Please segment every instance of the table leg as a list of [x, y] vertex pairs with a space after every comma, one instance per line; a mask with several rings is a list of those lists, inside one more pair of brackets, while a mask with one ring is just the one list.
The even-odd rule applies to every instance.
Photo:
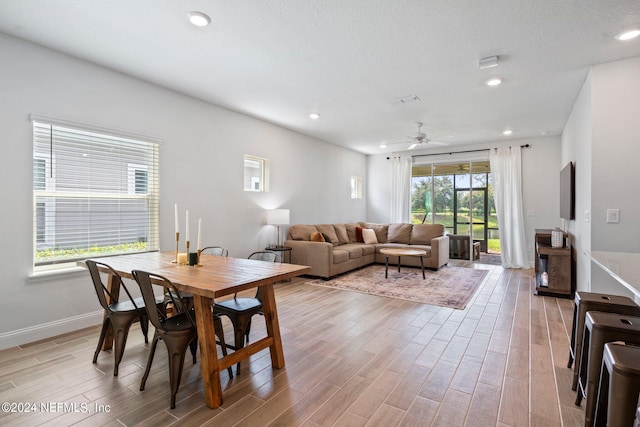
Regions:
[[222, 391], [215, 336], [216, 338], [212, 313], [212, 299], [198, 295], [194, 295], [194, 303], [197, 331], [198, 329], [198, 341], [200, 346], [201, 366], [201, 371], [206, 404], [211, 408], [218, 408], [222, 403]]
[[265, 316], [266, 327], [268, 337], [273, 337], [273, 343], [270, 347], [270, 354], [273, 368], [282, 368], [285, 366], [284, 353], [281, 338], [274, 292], [273, 288], [273, 284], [262, 285], [262, 294], [263, 312]]
[[400, 255], [399, 257], [398, 255], [398, 271], [400, 274], [401, 259]]
[[388, 278], [388, 269], [389, 261], [389, 257], [390, 256], [386, 255], [385, 272], [385, 279]]
[[[118, 302], [119, 296], [120, 284], [120, 280], [114, 280], [116, 277], [113, 275], [109, 274], [107, 284], [107, 288], [111, 296], [111, 299], [107, 294], [107, 304]], [[106, 335], [102, 346], [102, 350], [109, 350], [113, 348], [113, 343], [114, 337], [112, 325], [113, 324], [109, 323]]]
[[423, 258], [421, 255], [420, 257], [421, 266], [422, 270], [423, 280], [426, 279], [424, 267]]

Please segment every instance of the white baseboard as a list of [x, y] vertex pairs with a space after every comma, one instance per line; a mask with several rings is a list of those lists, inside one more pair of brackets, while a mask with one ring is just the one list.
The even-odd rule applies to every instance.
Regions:
[[42, 324], [3, 333], [0, 333], [0, 350], [29, 343], [63, 334], [88, 327], [102, 324], [103, 318], [103, 310], [97, 311]]

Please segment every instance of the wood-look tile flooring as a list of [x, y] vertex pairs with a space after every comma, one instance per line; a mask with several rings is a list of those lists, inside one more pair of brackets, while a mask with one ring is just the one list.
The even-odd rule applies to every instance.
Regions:
[[[118, 377], [112, 375], [113, 355], [102, 351], [96, 364], [91, 363], [100, 328], [96, 327], [0, 352], [0, 402], [36, 403], [36, 413], [0, 413], [0, 425], [159, 426], [171, 425], [246, 426], [578, 426], [584, 423], [583, 409], [573, 405], [575, 394], [571, 390], [572, 371], [566, 367], [572, 314], [572, 300], [533, 296], [532, 270], [507, 270], [499, 266], [478, 264], [474, 265], [491, 271], [465, 310], [457, 310], [307, 285], [302, 277], [275, 287], [287, 367], [272, 371], [267, 350], [242, 363], [242, 372], [231, 380], [223, 373], [224, 404], [216, 410], [204, 407], [199, 363], [186, 361], [176, 409], [169, 409], [168, 372], [164, 344], [160, 344], [145, 391], [138, 390], [148, 351], [137, 324], [132, 328]], [[254, 339], [265, 334], [263, 319], [255, 318], [251, 332]], [[231, 324], [224, 319], [227, 339], [232, 340]], [[51, 405], [46, 412], [40, 405]]]

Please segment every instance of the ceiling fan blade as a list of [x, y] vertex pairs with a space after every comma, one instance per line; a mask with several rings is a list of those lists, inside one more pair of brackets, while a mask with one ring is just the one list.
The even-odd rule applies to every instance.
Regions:
[[414, 143], [410, 145], [407, 149], [407, 150], [411, 150], [415, 148], [415, 147], [419, 145], [418, 143]]

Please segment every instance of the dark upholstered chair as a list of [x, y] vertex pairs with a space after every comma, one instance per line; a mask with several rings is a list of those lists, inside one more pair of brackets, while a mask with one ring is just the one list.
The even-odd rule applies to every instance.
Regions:
[[[249, 336], [251, 325], [251, 320], [254, 314], [262, 314], [262, 293], [260, 288], [258, 288], [255, 297], [238, 297], [236, 293], [232, 299], [221, 301], [214, 304], [214, 313], [217, 315], [223, 315], [228, 317], [232, 322], [234, 329], [235, 344], [232, 348], [236, 351], [244, 347], [245, 342], [249, 342]], [[275, 262], [279, 260], [279, 256], [277, 253], [268, 251], [259, 251], [251, 254], [248, 259], [258, 260], [268, 262]], [[240, 362], [237, 365], [237, 372], [240, 373]]]
[[[96, 350], [94, 354], [93, 363], [97, 363], [97, 359], [103, 344], [110, 324], [114, 334], [114, 344], [113, 348], [114, 360], [114, 376], [118, 375], [119, 365], [122, 359], [130, 327], [136, 320], [140, 321], [141, 328], [145, 338], [145, 343], [148, 343], [148, 320], [143, 297], [133, 298], [123, 282], [121, 276], [108, 265], [104, 263], [87, 259], [86, 264], [90, 273], [98, 299], [104, 310], [104, 319]], [[122, 300], [119, 295], [116, 299], [103, 282], [100, 273], [99, 268], [107, 269], [114, 280], [118, 282], [120, 291], [124, 290], [129, 300]], [[161, 300], [157, 301], [153, 300], [151, 304], [161, 304]]]

